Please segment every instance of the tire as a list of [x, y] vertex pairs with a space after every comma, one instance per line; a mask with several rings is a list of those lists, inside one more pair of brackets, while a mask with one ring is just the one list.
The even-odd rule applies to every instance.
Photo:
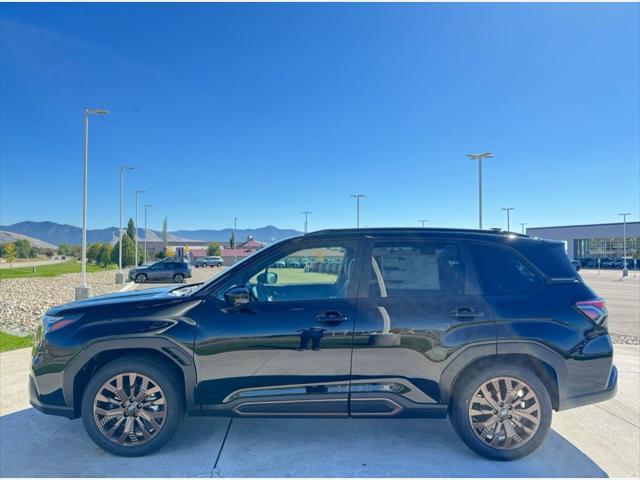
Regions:
[[137, 274], [135, 277], [134, 282], [137, 283], [145, 283], [147, 279], [146, 275], [144, 274]]
[[[161, 362], [148, 360], [140, 356], [125, 356], [107, 364], [99, 370], [89, 381], [82, 398], [82, 422], [89, 436], [99, 447], [114, 455], [131, 457], [146, 455], [159, 449], [171, 439], [184, 415], [185, 403], [179, 380], [169, 367]], [[125, 396], [136, 395], [134, 402], [148, 402], [148, 406], [139, 409], [128, 400], [128, 408], [117, 403], [121, 400], [117, 392], [118, 386]], [[100, 412], [108, 412], [114, 410], [128, 410], [126, 415], [101, 415]], [[147, 382], [145, 391], [155, 390], [152, 394], [145, 397], [141, 387]], [[134, 375], [134, 387], [132, 393], [130, 375]], [[128, 435], [123, 431], [130, 423]], [[99, 421], [103, 421], [103, 426], [99, 427]], [[109, 400], [102, 402], [100, 398]], [[155, 429], [152, 422], [156, 422]]]
[[[468, 375], [464, 375], [457, 382], [450, 406], [450, 418], [454, 428], [463, 441], [475, 452], [487, 458], [498, 460], [513, 460], [524, 457], [537, 449], [544, 440], [550, 427], [552, 415], [552, 406], [549, 394], [543, 383], [536, 375], [526, 368], [515, 365], [494, 365]], [[486, 399], [482, 390], [491, 398]], [[511, 399], [510, 394], [519, 395]], [[524, 418], [525, 413], [531, 418]], [[498, 384], [498, 390], [493, 386]]]
[[175, 274], [173, 278], [175, 283], [182, 283], [184, 280], [184, 276], [181, 274]]
[[217, 263], [216, 267], [217, 266], [219, 269], [222, 265], [222, 263]]

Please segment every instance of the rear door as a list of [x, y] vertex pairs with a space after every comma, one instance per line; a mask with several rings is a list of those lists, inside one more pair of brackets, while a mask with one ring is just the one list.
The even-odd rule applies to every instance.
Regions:
[[474, 267], [464, 243], [453, 240], [431, 240], [427, 238], [398, 237], [394, 239], [370, 240], [367, 249], [367, 263], [361, 287], [354, 333], [350, 411], [353, 416], [387, 415], [426, 416], [441, 416], [446, 409], [440, 403], [439, 379], [444, 368], [453, 355], [472, 342], [485, 342], [495, 348], [495, 328], [491, 308], [480, 293]]

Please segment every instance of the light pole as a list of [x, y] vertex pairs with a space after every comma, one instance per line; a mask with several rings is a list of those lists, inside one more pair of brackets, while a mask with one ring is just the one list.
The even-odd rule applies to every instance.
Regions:
[[299, 213], [303, 214], [305, 216], [304, 227], [304, 233], [307, 234], [308, 232], [308, 215], [312, 213], [311, 211], [303, 211]]
[[86, 274], [86, 260], [87, 246], [86, 235], [87, 213], [87, 180], [88, 146], [89, 115], [108, 115], [109, 111], [102, 109], [95, 109], [85, 108], [83, 113], [84, 117], [83, 126], [83, 176], [82, 193], [83, 197], [82, 210], [82, 238], [81, 261], [81, 284], [75, 288], [75, 299], [77, 300], [90, 297], [90, 288], [87, 283]]
[[357, 210], [356, 227], [360, 229], [360, 198], [364, 198], [367, 196], [366, 195], [358, 193], [356, 194], [351, 194], [350, 196], [356, 199], [357, 206]]
[[236, 237], [237, 223], [238, 217], [234, 217], [234, 225], [233, 236], [233, 240], [234, 246], [233, 244], [234, 252], [234, 265], [237, 261], [237, 241]]
[[525, 234], [525, 225], [527, 225], [527, 223], [525, 222], [520, 222], [519, 224], [521, 227], [521, 233], [524, 234]]
[[501, 209], [504, 211], [506, 211], [507, 215], [507, 232], [510, 232], [510, 211], [514, 209], [514, 207], [506, 207]]
[[482, 204], [483, 200], [482, 187], [482, 160], [486, 158], [493, 158], [493, 154], [489, 152], [478, 154], [467, 154], [467, 157], [472, 160], [478, 160], [478, 165], [479, 171], [478, 180], [479, 190], [478, 188], [479, 196], [479, 229], [482, 229]]
[[622, 274], [624, 278], [625, 277], [628, 276], [628, 272], [626, 254], [626, 239], [627, 241], [626, 232], [626, 217], [632, 214], [628, 213], [619, 213], [619, 215], [623, 217], [623, 270]]
[[145, 214], [144, 227], [144, 264], [148, 263], [147, 262], [147, 216], [148, 208], [153, 207], [155, 206], [152, 204], [145, 204], [144, 209]]
[[116, 274], [116, 284], [120, 284], [124, 282], [124, 274], [122, 271], [122, 249], [123, 237], [122, 218], [123, 212], [124, 194], [124, 190], [123, 186], [124, 182], [124, 172], [127, 170], [133, 170], [133, 167], [125, 166], [120, 166], [120, 197], [119, 220], [119, 254], [118, 271]]
[[425, 227], [425, 223], [429, 220], [423, 219], [419, 220], [420, 224], [421, 223], [423, 229]]
[[144, 190], [136, 190], [135, 195], [135, 231], [134, 235], [135, 245], [135, 266], [137, 266], [139, 261], [138, 252], [138, 194], [147, 192]]

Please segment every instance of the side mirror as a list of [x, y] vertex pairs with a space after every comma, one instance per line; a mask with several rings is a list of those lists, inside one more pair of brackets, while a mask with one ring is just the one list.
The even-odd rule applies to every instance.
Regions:
[[257, 282], [261, 284], [265, 284], [269, 285], [277, 283], [278, 276], [276, 273], [267, 271], [269, 272], [262, 273], [257, 276]]
[[233, 307], [240, 307], [249, 303], [250, 301], [250, 294], [248, 289], [244, 287], [233, 287], [224, 294], [225, 299], [228, 304]]

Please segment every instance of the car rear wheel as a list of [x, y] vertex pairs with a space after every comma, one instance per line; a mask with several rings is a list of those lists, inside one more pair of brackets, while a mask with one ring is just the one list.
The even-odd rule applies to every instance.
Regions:
[[153, 452], [166, 444], [173, 435], [184, 414], [184, 401], [176, 376], [171, 374], [171, 369], [139, 357], [123, 357], [104, 366], [90, 379], [82, 398], [82, 418], [84, 427], [91, 438], [98, 446], [113, 454], [123, 456], [140, 456]]
[[218, 268], [222, 266], [222, 263], [218, 262], [220, 263], [217, 263], [217, 266]]
[[492, 459], [503, 460], [512, 460], [526, 456], [537, 449], [547, 435], [551, 423], [552, 409], [550, 397], [542, 381], [528, 369], [517, 366], [502, 366], [496, 365], [459, 380], [451, 402], [451, 421], [455, 429], [465, 443], [478, 454]]
[[147, 279], [146, 275], [144, 274], [137, 274], [135, 277], [135, 282], [138, 283], [145, 283]]
[[173, 278], [176, 283], [182, 283], [184, 279], [184, 276], [181, 274], [175, 274]]

